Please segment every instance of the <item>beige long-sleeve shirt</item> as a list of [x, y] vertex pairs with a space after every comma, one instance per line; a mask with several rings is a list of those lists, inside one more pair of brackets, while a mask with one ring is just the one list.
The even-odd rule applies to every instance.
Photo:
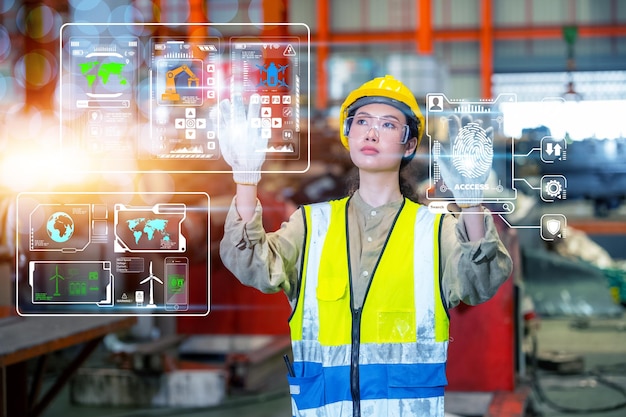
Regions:
[[[220, 245], [220, 255], [225, 266], [244, 284], [269, 293], [284, 290], [292, 305], [297, 295], [304, 241], [305, 226], [302, 214], [299, 209], [275, 232], [266, 233], [261, 222], [262, 208], [258, 202], [254, 217], [248, 222], [243, 222], [237, 211], [233, 200], [225, 222], [225, 233]], [[510, 276], [512, 268], [511, 258], [499, 238], [491, 214], [485, 209], [485, 237], [477, 241], [469, 241], [461, 215], [458, 219], [450, 214], [443, 217], [441, 240], [442, 290], [449, 309], [461, 302], [472, 305], [486, 301], [494, 295], [501, 284]], [[375, 208], [364, 202], [357, 191], [350, 200], [348, 209], [352, 282], [355, 307], [361, 307], [375, 265], [397, 212], [403, 201], [392, 202]]]

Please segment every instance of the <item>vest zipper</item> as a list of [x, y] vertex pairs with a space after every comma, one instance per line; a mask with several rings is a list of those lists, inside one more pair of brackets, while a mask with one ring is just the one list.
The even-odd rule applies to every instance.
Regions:
[[353, 407], [353, 417], [361, 417], [360, 398], [360, 388], [359, 365], [360, 341], [360, 337], [361, 309], [353, 309], [352, 326], [351, 354], [350, 375], [351, 392]]
[[347, 200], [345, 208], [345, 214], [346, 238], [348, 262], [348, 270], [351, 295], [352, 322], [351, 347], [350, 380], [352, 401], [353, 405], [353, 417], [361, 417], [359, 364], [360, 342], [360, 331], [362, 315], [362, 310], [366, 300], [376, 270], [386, 246], [400, 214], [407, 200], [404, 199], [395, 217], [377, 261], [371, 276], [369, 284], [364, 296], [363, 302], [361, 308], [354, 308], [353, 302], [351, 265], [350, 252], [350, 243], [348, 209], [350, 199]]

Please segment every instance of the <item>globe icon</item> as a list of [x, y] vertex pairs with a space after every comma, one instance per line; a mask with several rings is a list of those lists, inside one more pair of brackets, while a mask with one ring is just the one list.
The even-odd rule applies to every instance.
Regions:
[[49, 237], [54, 241], [58, 243], [62, 243], [68, 241], [72, 236], [74, 232], [74, 223], [72, 218], [65, 212], [54, 212], [49, 218], [46, 226]]

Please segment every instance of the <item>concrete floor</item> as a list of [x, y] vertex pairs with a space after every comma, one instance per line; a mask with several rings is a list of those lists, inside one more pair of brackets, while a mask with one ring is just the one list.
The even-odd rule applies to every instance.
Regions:
[[254, 396], [238, 397], [231, 397], [222, 404], [218, 406], [206, 408], [149, 408], [139, 409], [120, 407], [95, 407], [74, 405], [70, 404], [68, 391], [64, 390], [55, 402], [41, 417], [180, 417], [291, 417], [291, 412], [289, 395], [287, 390], [281, 390]]
[[[617, 319], [595, 319], [581, 324], [571, 319], [552, 319], [543, 321], [538, 336], [538, 350], [542, 353], [553, 353], [558, 352], [564, 355], [577, 355], [583, 358], [584, 374], [560, 375], [554, 372], [544, 371], [539, 372], [539, 382], [548, 400], [558, 405], [572, 409], [567, 412], [549, 406], [534, 395], [534, 402], [544, 417], [562, 417], [574, 415], [573, 410], [590, 410], [576, 413], [588, 417], [623, 417], [626, 413], [626, 318]], [[615, 386], [618, 390], [612, 389], [600, 382], [596, 375], [600, 375]], [[621, 408], [604, 412], [592, 412], [600, 408], [609, 408], [623, 403]]]
[[[583, 359], [585, 370], [599, 370], [609, 380], [626, 390], [626, 318], [617, 319], [596, 319], [586, 323], [587, 327], [575, 326], [572, 319], [555, 319], [543, 320], [538, 335], [538, 349], [542, 352], [560, 352], [564, 354], [580, 355]], [[231, 395], [219, 406], [199, 409], [163, 408], [135, 409], [129, 408], [78, 406], [70, 403], [68, 389], [64, 390], [44, 413], [42, 417], [179, 417], [290, 417], [290, 402], [286, 382], [277, 383], [271, 391], [256, 395]], [[564, 376], [542, 370], [539, 374], [540, 384], [547, 398], [558, 404], [576, 409], [606, 407], [626, 401], [624, 395], [608, 388], [589, 375], [576, 375]], [[565, 417], [573, 414], [555, 410], [532, 394], [534, 407], [544, 417]], [[577, 413], [588, 417], [623, 417], [626, 413], [626, 407], [614, 411], [598, 413], [588, 412]]]

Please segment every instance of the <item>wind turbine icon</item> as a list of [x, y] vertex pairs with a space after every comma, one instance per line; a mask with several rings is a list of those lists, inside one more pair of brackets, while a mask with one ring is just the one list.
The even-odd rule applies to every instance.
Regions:
[[56, 265], [56, 273], [48, 280], [55, 280], [55, 291], [54, 296], [58, 296], [62, 295], [59, 292], [59, 282], [58, 284], [59, 279], [64, 280], [64, 277], [58, 273], [58, 265]]
[[150, 308], [154, 308], [157, 306], [154, 303], [153, 289], [155, 280], [159, 282], [159, 283], [163, 285], [163, 281], [153, 274], [153, 264], [151, 260], [150, 263], [149, 269], [150, 273], [148, 277], [144, 279], [140, 282], [140, 285], [149, 282], [150, 286], [150, 292], [149, 303], [146, 307]]

